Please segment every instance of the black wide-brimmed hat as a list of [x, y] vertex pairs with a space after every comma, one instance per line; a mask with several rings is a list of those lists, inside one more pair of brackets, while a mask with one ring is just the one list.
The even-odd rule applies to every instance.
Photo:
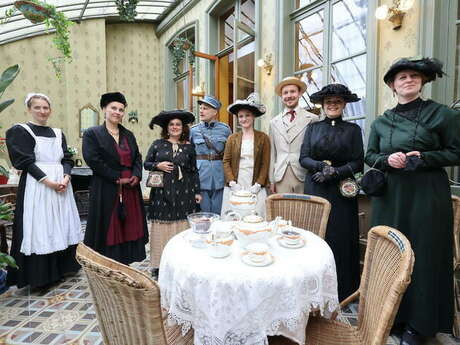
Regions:
[[264, 105], [260, 103], [259, 98], [257, 93], [251, 93], [246, 99], [242, 100], [237, 100], [232, 104], [228, 106], [227, 110], [234, 115], [238, 115], [239, 110], [243, 109], [247, 109], [251, 111], [254, 115], [256, 117], [262, 116], [267, 111]]
[[152, 130], [154, 125], [158, 125], [163, 128], [167, 127], [170, 120], [175, 119], [180, 119], [184, 125], [191, 123], [195, 120], [194, 115], [190, 112], [183, 110], [172, 110], [168, 111], [162, 111], [157, 115], [152, 118], [149, 125]]
[[122, 103], [125, 107], [127, 106], [127, 102], [125, 97], [122, 93], [118, 92], [112, 92], [110, 93], [106, 93], [101, 96], [100, 103], [101, 108], [102, 108], [106, 107], [109, 103], [113, 102], [117, 102]]
[[425, 76], [425, 83], [433, 81], [438, 77], [442, 77], [445, 73], [442, 71], [443, 63], [437, 59], [433, 58], [412, 57], [410, 58], [403, 58], [399, 59], [391, 65], [389, 69], [384, 76], [384, 81], [387, 85], [393, 81], [396, 74], [404, 70], [412, 70], [417, 71], [421, 73]]
[[337, 83], [329, 84], [325, 86], [319, 91], [309, 96], [311, 102], [317, 104], [322, 104], [325, 97], [339, 97], [343, 98], [345, 102], [349, 103], [358, 101], [361, 99], [357, 95], [349, 90], [347, 86]]

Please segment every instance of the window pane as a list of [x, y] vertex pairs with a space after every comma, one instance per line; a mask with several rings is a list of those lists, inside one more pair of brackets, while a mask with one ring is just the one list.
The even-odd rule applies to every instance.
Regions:
[[179, 80], [181, 81], [176, 82], [176, 94], [177, 98], [176, 103], [177, 109], [185, 109], [184, 104], [184, 96], [185, 92], [184, 87], [184, 80]]
[[[455, 73], [454, 90], [454, 96], [455, 100], [456, 100], [460, 99], [460, 24], [458, 24], [457, 27], [457, 33], [456, 54]], [[459, 12], [460, 10], [460, 5], [459, 7]]]
[[300, 8], [309, 4], [314, 0], [296, 0], [296, 8]]
[[255, 0], [243, 0], [241, 4], [241, 8], [240, 21], [253, 29], [255, 29]]
[[296, 23], [296, 69], [297, 71], [306, 69], [315, 66], [321, 66], [323, 63], [323, 45], [324, 15], [324, 11], [322, 10]]
[[306, 108], [312, 108], [314, 105], [310, 102], [309, 95], [320, 90], [323, 86], [322, 73], [321, 67], [317, 69], [311, 70], [303, 73], [298, 77], [307, 84], [307, 89], [300, 100], [300, 106]]
[[347, 57], [363, 51], [366, 49], [366, 26], [367, 4], [367, 0], [342, 0], [333, 5], [333, 39], [332, 52], [333, 60], [335, 60]]
[[224, 49], [233, 45], [234, 26], [235, 12], [234, 14], [235, 9], [233, 8], [226, 13], [220, 17], [220, 24], [219, 22], [220, 29], [219, 33], [220, 37], [220, 41], [219, 48], [220, 50]]
[[331, 83], [340, 83], [346, 85], [350, 90], [358, 95], [361, 99], [360, 101], [352, 103], [348, 103], [344, 111], [344, 117], [366, 116], [366, 80], [365, 76], [366, 70], [366, 56], [365, 54], [351, 59], [345, 60], [333, 65], [331, 71], [332, 72], [331, 79]]

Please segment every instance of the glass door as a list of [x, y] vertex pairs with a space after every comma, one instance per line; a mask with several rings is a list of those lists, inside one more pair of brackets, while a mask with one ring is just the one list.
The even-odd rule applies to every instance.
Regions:
[[228, 124], [232, 129], [236, 127], [237, 122], [234, 116], [227, 112], [227, 107], [237, 99], [244, 99], [255, 90], [255, 34], [254, 30], [255, 26], [255, 0], [239, 0], [226, 12], [220, 18], [220, 38], [219, 67], [219, 95], [223, 106], [219, 114], [219, 120]]

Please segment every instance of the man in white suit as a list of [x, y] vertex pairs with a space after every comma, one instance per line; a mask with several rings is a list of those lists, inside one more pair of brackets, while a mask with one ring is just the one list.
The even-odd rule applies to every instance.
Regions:
[[306, 170], [300, 166], [299, 161], [300, 150], [303, 140], [306, 128], [311, 123], [319, 120], [318, 116], [303, 109], [299, 105], [299, 99], [307, 88], [306, 84], [302, 81], [295, 77], [286, 77], [277, 85], [275, 91], [280, 96], [284, 106], [284, 110], [271, 120], [270, 125], [271, 156], [269, 173], [270, 185], [270, 189], [272, 193], [303, 193], [303, 188]]

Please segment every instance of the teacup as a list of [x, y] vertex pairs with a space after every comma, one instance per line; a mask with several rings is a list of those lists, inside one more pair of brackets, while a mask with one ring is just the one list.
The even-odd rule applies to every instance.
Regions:
[[233, 237], [229, 236], [222, 236], [222, 234], [217, 235], [211, 234], [207, 241], [207, 250], [210, 256], [217, 258], [222, 258], [230, 255], [231, 251], [231, 247], [233, 243]]
[[255, 263], [260, 263], [264, 261], [269, 253], [269, 248], [267, 244], [263, 243], [260, 243], [256, 242], [258, 243], [253, 243], [248, 245], [246, 248], [248, 252], [249, 259]]
[[298, 244], [301, 239], [301, 233], [291, 228], [287, 228], [289, 229], [285, 229], [281, 230], [281, 237], [283, 241], [289, 245], [294, 245]]

